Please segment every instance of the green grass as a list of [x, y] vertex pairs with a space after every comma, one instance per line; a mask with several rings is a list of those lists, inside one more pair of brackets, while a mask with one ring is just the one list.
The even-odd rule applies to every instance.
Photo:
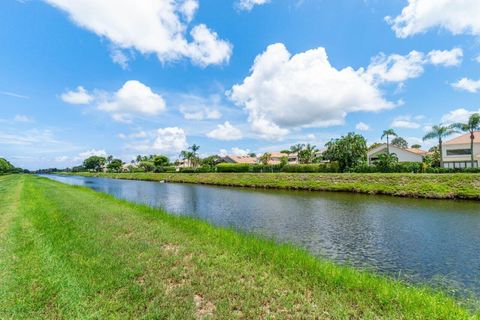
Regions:
[[409, 287], [399, 282], [316, 259], [302, 250], [215, 227], [194, 219], [170, 215], [160, 210], [133, 204], [81, 187], [70, 186], [36, 176], [13, 175], [0, 178], [0, 319], [200, 319], [204, 318], [231, 319], [464, 319], [479, 317], [470, 313], [452, 299], [426, 288]]
[[198, 173], [191, 174], [178, 173], [82, 173], [82, 175], [109, 177], [123, 179], [176, 182], [259, 188], [270, 188], [323, 191], [338, 191], [411, 197], [441, 199], [467, 199], [480, 200], [480, 174], [398, 174], [394, 173], [388, 174], [382, 174], [346, 173], [342, 174], [320, 173]]

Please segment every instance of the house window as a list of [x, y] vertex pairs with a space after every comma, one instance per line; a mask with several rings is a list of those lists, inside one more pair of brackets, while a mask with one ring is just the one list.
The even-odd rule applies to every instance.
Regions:
[[467, 155], [471, 155], [471, 149], [450, 149], [452, 150], [447, 150], [447, 156]]

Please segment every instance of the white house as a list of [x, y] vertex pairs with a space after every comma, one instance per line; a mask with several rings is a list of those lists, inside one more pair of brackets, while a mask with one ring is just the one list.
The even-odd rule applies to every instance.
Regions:
[[[444, 168], [467, 168], [471, 167], [471, 145], [470, 134], [468, 133], [443, 143], [443, 151], [442, 149], [444, 164]], [[475, 139], [474, 140], [473, 152], [474, 158], [474, 167], [478, 167], [480, 162], [480, 131], [476, 131], [474, 134]]]
[[[423, 158], [428, 152], [423, 150], [412, 148], [408, 148], [404, 149], [391, 145], [389, 147], [390, 154], [395, 154], [397, 157], [399, 162], [423, 162]], [[368, 162], [370, 165], [374, 163], [378, 160], [379, 155], [387, 153], [387, 144], [383, 144], [367, 152]]]

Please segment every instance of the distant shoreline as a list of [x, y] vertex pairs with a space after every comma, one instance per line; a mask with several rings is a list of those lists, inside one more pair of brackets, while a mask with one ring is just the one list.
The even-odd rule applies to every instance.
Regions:
[[345, 173], [341, 174], [321, 173], [182, 173], [69, 173], [68, 175], [90, 176], [129, 180], [162, 181], [176, 183], [188, 183], [235, 187], [242, 187], [263, 189], [303, 190], [310, 191], [344, 192], [385, 195], [400, 197], [436, 199], [480, 200], [480, 174], [466, 174], [462, 173], [448, 174], [403, 174], [391, 173], [359, 174]]

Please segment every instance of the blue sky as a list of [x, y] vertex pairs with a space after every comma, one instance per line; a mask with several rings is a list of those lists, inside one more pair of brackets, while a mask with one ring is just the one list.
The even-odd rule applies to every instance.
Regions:
[[[112, 1], [84, 0], [4, 0], [0, 6], [0, 155], [25, 168], [62, 167], [77, 165], [90, 154], [112, 154], [128, 161], [138, 154], [164, 153], [175, 159], [180, 150], [193, 143], [200, 145], [202, 154], [278, 151], [298, 142], [314, 143], [321, 148], [330, 139], [352, 131], [361, 133], [372, 143], [378, 141], [384, 129], [392, 127], [412, 144], [418, 142], [430, 125], [464, 120], [472, 112], [479, 110], [480, 72], [480, 20], [480, 3], [476, 0], [466, 0], [459, 4], [453, 0], [333, 0], [156, 0], [139, 4], [133, 0]], [[421, 143], [427, 149], [433, 142]]]

